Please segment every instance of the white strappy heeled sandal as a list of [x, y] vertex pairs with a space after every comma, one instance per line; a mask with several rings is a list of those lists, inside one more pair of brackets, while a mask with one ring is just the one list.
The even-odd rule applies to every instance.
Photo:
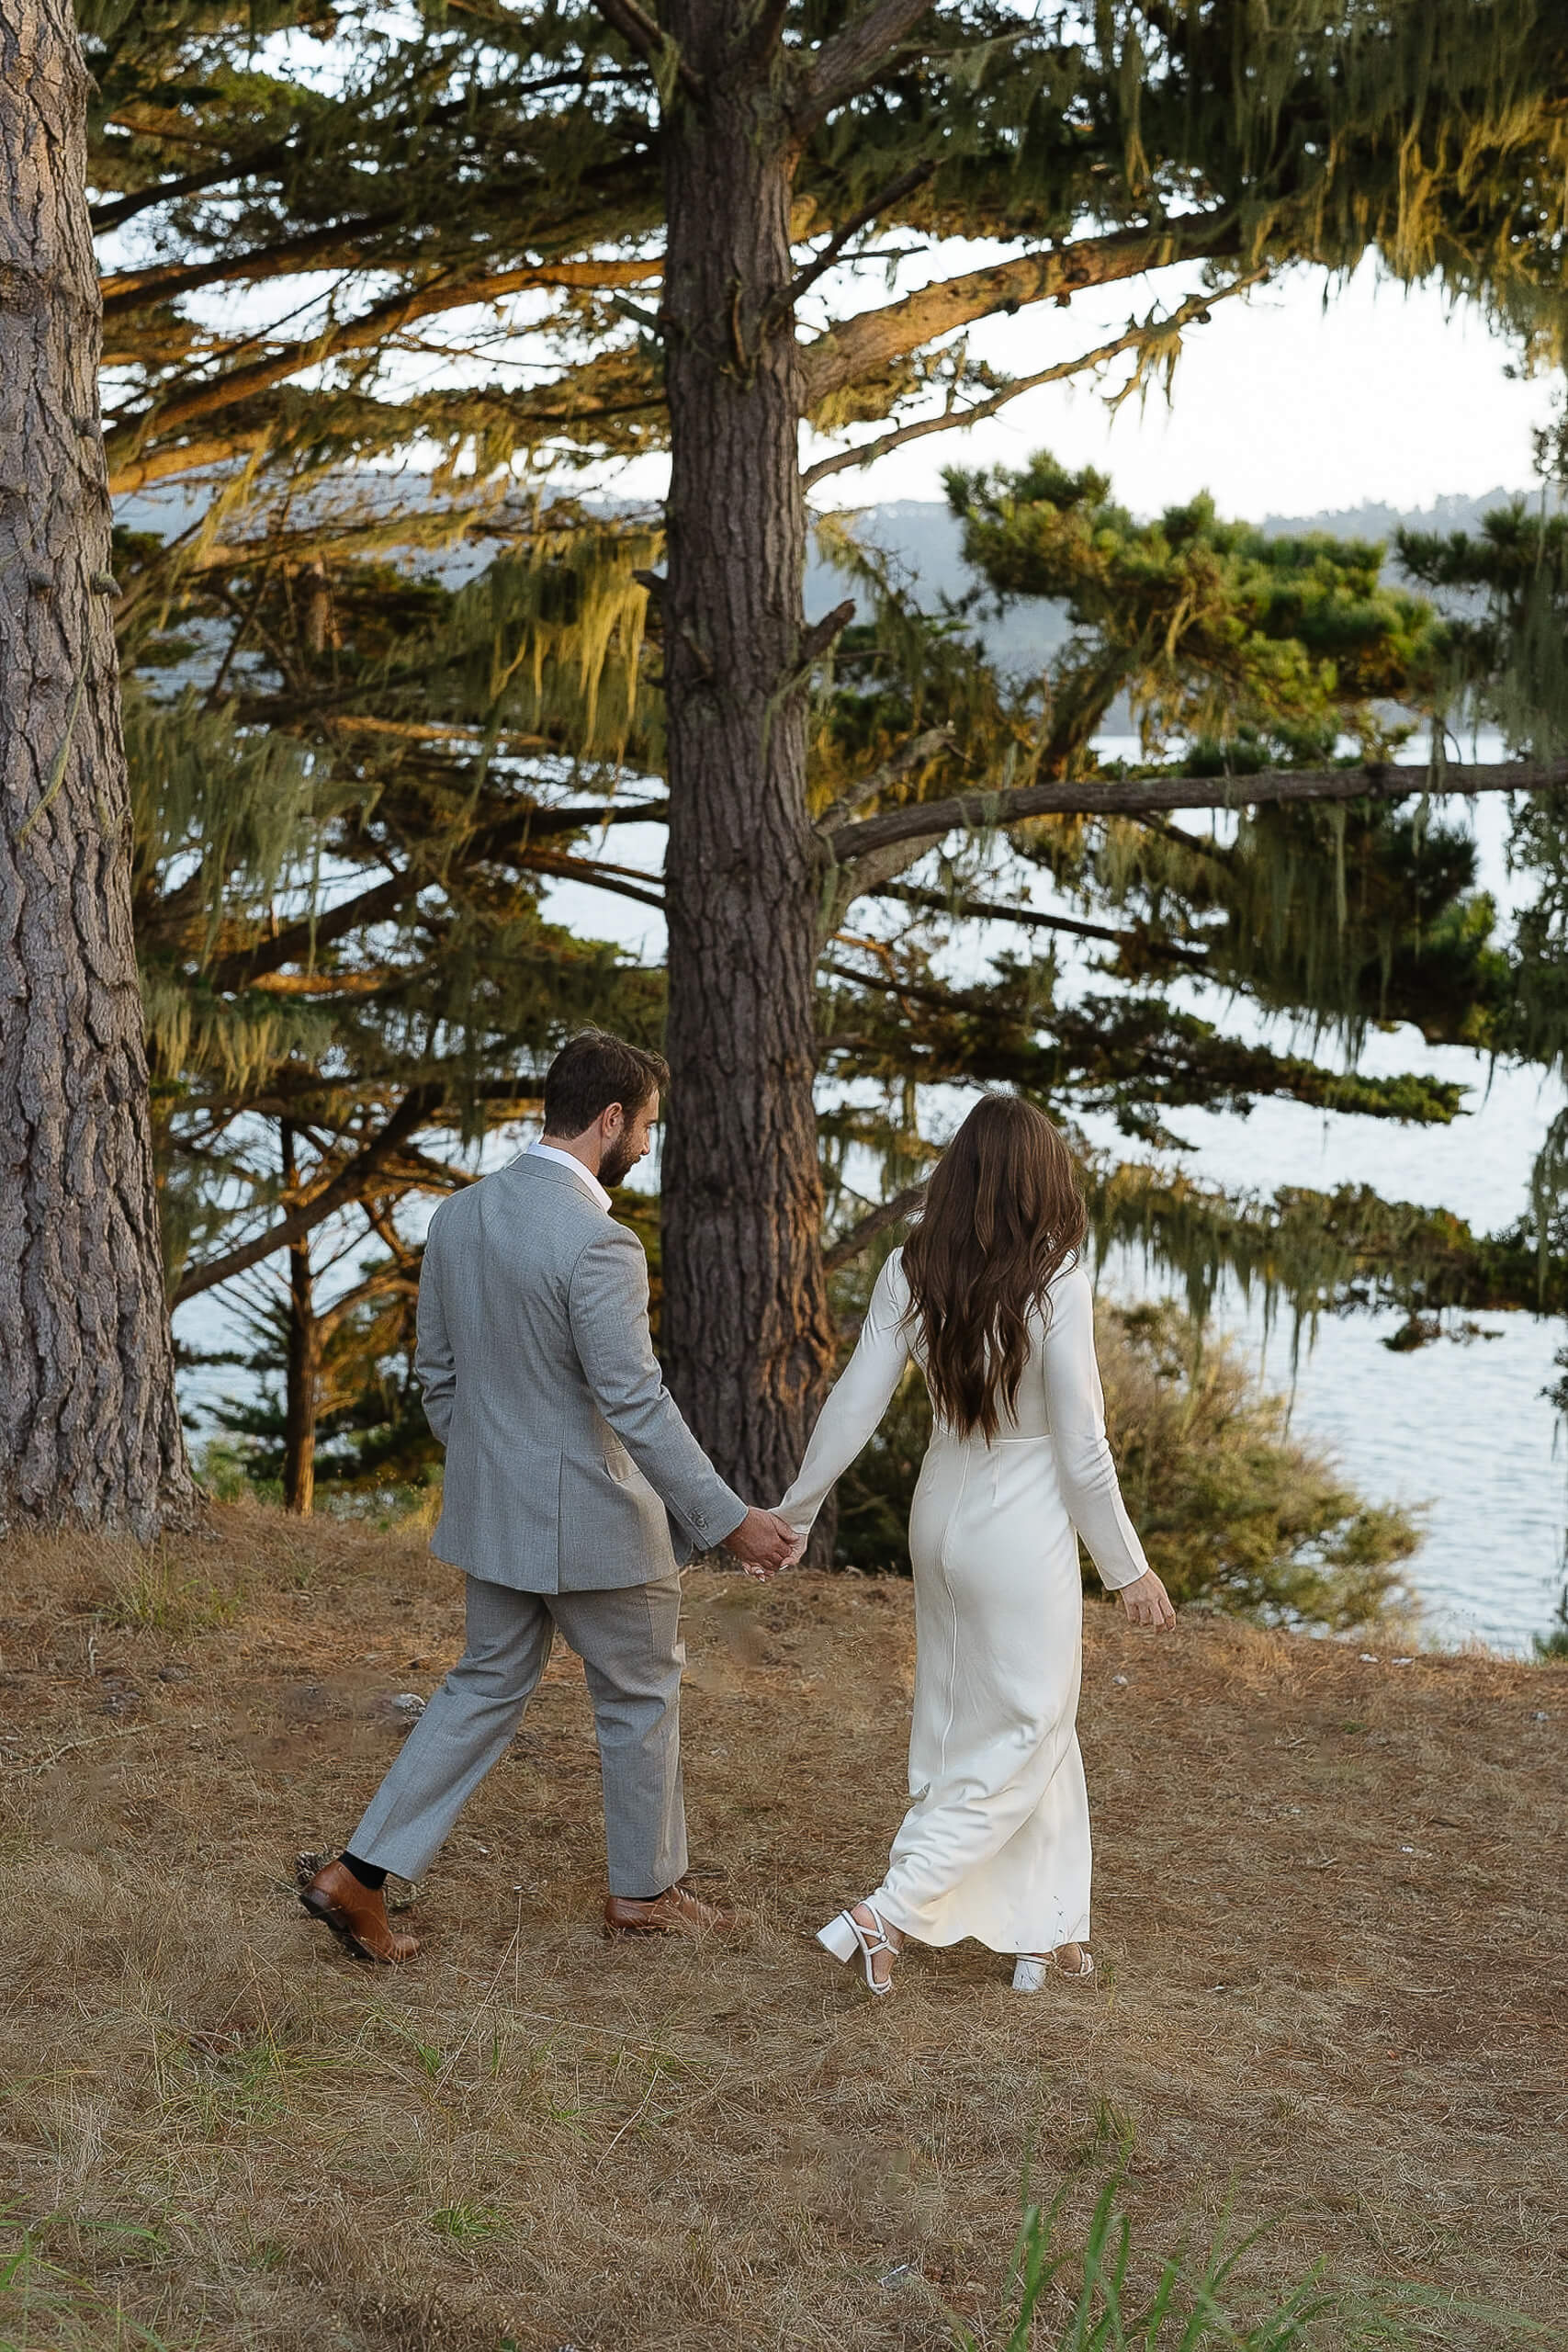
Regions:
[[1033, 1993], [1042, 1990], [1048, 1975], [1055, 1974], [1065, 1978], [1069, 1982], [1082, 1982], [1093, 1977], [1095, 1971], [1092, 1954], [1087, 1947], [1080, 1945], [1081, 1961], [1078, 1968], [1069, 1970], [1062, 1965], [1055, 1954], [1017, 1954], [1011, 1989], [1018, 1992]]
[[863, 1900], [857, 1907], [869, 1911], [874, 1926], [866, 1929], [853, 1916], [852, 1908], [842, 1911], [818, 1932], [817, 1940], [840, 1962], [850, 1962], [859, 1953], [868, 1991], [878, 1997], [887, 1996], [893, 1989], [891, 1972], [885, 1981], [875, 1977], [874, 1962], [884, 1951], [896, 1960], [902, 1947], [890, 1941], [886, 1923], [869, 1901]]

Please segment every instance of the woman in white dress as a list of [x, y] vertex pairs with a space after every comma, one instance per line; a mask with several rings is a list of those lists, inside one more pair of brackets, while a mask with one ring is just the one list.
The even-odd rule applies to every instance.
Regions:
[[910, 1802], [881, 1885], [821, 1929], [819, 1939], [840, 1960], [860, 1959], [869, 1990], [885, 1995], [905, 1938], [942, 1947], [969, 1937], [1015, 1959], [1014, 1989], [1039, 1990], [1049, 1969], [1085, 1978], [1093, 1973], [1089, 1949], [1090, 1845], [1087, 1794], [1076, 1729], [1081, 1660], [1082, 1594], [1077, 1536], [1135, 1623], [1168, 1627], [1176, 1614], [1127, 1518], [1107, 1442], [1089, 1282], [1080, 1260], [1088, 1222], [1068, 1148], [1043, 1114], [1014, 1097], [986, 1096], [967, 1116], [930, 1182], [923, 1216], [879, 1274], [853, 1357], [825, 1403], [799, 1474], [779, 1508], [803, 1543], [830, 1487], [875, 1431], [910, 1361], [921, 1367], [935, 1422], [912, 1502], [910, 1534], [916, 1610], [917, 1663], [909, 1756]]

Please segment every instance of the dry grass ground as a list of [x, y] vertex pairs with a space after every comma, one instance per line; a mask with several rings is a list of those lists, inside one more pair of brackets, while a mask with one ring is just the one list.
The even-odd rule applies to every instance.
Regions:
[[[743, 1915], [734, 1950], [603, 1946], [596, 1772], [580, 1668], [558, 1654], [515, 1747], [467, 1815], [418, 1905], [423, 1956], [396, 1976], [347, 1962], [293, 1901], [292, 1854], [341, 1840], [399, 1736], [383, 1695], [433, 1685], [459, 1641], [457, 1582], [407, 1534], [299, 1527], [257, 1510], [230, 1510], [153, 1562], [79, 1541], [0, 1550], [0, 1847], [5, 1885], [0, 2205], [41, 2224], [0, 2303], [0, 2344], [175, 2344], [651, 2352], [652, 2347], [950, 2346], [957, 2315], [995, 2345], [1027, 2153], [1044, 2188], [1066, 2181], [1069, 2237], [1120, 2158], [1137, 2247], [1271, 2222], [1247, 2271], [1261, 2294], [1324, 2258], [1340, 2277], [1400, 2280], [1525, 2309], [1557, 2340], [1567, 2301], [1568, 1668], [1383, 1656], [1191, 1618], [1162, 1646], [1091, 1609], [1082, 1727], [1098, 1834], [1097, 1987], [1013, 1997], [1001, 1963], [974, 1947], [910, 1958], [893, 2003], [873, 2007], [806, 1937], [841, 1900], [875, 1878], [898, 1812], [912, 1628], [906, 1586], [795, 1576], [763, 1593], [710, 1573], [689, 1578], [688, 1794], [696, 1855]], [[1424, 2339], [1469, 2347], [1495, 2340], [1489, 2322], [1450, 2313]]]

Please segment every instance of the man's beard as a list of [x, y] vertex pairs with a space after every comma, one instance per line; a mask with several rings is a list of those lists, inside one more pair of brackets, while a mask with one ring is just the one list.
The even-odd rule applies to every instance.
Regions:
[[604, 1152], [598, 1172], [598, 1179], [606, 1191], [612, 1191], [622, 1182], [636, 1162], [636, 1155], [628, 1136], [624, 1134]]

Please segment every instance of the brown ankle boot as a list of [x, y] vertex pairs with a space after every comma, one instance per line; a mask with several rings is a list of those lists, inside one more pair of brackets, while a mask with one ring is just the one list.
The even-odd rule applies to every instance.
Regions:
[[387, 1917], [383, 1891], [367, 1889], [340, 1860], [332, 1860], [321, 1867], [300, 1893], [300, 1901], [310, 1916], [330, 1928], [349, 1949], [372, 1961], [396, 1964], [411, 1960], [419, 1950], [417, 1938], [393, 1930]]

